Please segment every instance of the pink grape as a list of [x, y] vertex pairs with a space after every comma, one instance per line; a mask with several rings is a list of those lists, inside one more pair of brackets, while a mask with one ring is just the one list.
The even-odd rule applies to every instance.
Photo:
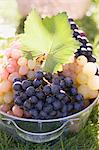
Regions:
[[9, 73], [13, 73], [16, 69], [13, 65], [7, 65], [6, 69]]
[[9, 75], [8, 71], [4, 68], [0, 71], [0, 73], [1, 79], [6, 80], [7, 79]]
[[22, 56], [21, 50], [20, 52], [18, 49], [13, 49], [11, 53], [12, 58], [17, 59]]
[[11, 58], [9, 58], [8, 61], [9, 65], [12, 65], [16, 67], [18, 65], [15, 59]]
[[27, 65], [27, 59], [24, 57], [20, 57], [18, 60], [18, 65], [23, 66]]
[[4, 95], [4, 102], [8, 104], [12, 102], [13, 100], [13, 93], [10, 91], [8, 92]]
[[12, 109], [13, 114], [18, 117], [22, 117], [24, 112], [23, 111], [19, 106], [15, 105], [14, 105]]
[[12, 81], [16, 78], [20, 78], [20, 76], [18, 72], [14, 72], [10, 74], [8, 78], [9, 81], [12, 82], [14, 82]]
[[10, 106], [8, 104], [4, 104], [0, 106], [0, 110], [6, 113], [6, 112], [10, 110]]
[[3, 80], [0, 84], [0, 91], [3, 92], [8, 92], [11, 88], [11, 82], [7, 80]]
[[11, 57], [11, 52], [12, 52], [11, 48], [10, 48], [6, 50], [5, 54], [8, 58]]
[[26, 66], [20, 66], [19, 70], [19, 74], [22, 75], [26, 75], [28, 72], [28, 67]]

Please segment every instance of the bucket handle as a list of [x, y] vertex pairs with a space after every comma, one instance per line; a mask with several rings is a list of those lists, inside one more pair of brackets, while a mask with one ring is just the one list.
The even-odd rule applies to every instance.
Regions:
[[44, 135], [49, 136], [47, 135], [53, 134], [59, 131], [64, 129], [67, 124], [69, 123], [73, 124], [74, 121], [79, 121], [79, 118], [71, 119], [66, 121], [58, 128], [52, 131], [51, 131], [44, 133], [35, 133], [27, 131], [21, 128], [17, 125], [15, 121], [7, 118], [1, 118], [2, 121], [7, 121], [7, 124], [11, 124], [11, 123], [15, 126], [17, 130], [22, 132], [23, 133], [30, 135], [37, 136], [41, 136], [39, 135], [43, 136]]

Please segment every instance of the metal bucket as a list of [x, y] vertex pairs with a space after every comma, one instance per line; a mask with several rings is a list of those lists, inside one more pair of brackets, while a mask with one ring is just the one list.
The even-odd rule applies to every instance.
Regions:
[[79, 131], [80, 129], [84, 127], [93, 108], [96, 104], [99, 99], [99, 97], [97, 97], [93, 102], [92, 104], [91, 104], [86, 108], [78, 113], [75, 114], [67, 117], [57, 119], [45, 120], [38, 120], [30, 119], [20, 118], [12, 116], [0, 111], [0, 128], [4, 128], [8, 130], [11, 134], [15, 134], [16, 135], [22, 139], [28, 141], [36, 143], [40, 143], [47, 142], [51, 141], [57, 138], [65, 132], [66, 134], [71, 133], [75, 133]]

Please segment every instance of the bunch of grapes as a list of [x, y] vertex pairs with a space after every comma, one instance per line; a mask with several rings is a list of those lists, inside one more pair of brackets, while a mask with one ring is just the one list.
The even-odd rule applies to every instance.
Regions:
[[0, 58], [0, 63], [1, 61], [0, 68], [0, 105], [5, 104], [3, 105], [9, 104], [7, 105], [12, 105], [13, 101], [13, 89], [12, 87], [13, 81], [15, 78], [19, 78], [24, 75], [25, 75], [29, 78], [27, 79], [32, 79], [34, 76], [34, 72], [40, 69], [40, 68], [45, 57], [44, 55], [41, 57], [37, 57], [35, 60], [31, 59], [27, 60], [24, 56], [20, 49], [20, 43], [17, 41], [15, 41], [11, 46], [11, 47], [6, 50], [3, 57], [4, 58]]
[[82, 55], [78, 57], [74, 60], [74, 62], [67, 64], [63, 66], [63, 74], [66, 76], [71, 76], [74, 81], [74, 82], [78, 89], [79, 93], [81, 93], [84, 97], [85, 101], [87, 98], [87, 100], [94, 99], [97, 97], [99, 92], [98, 93], [99, 87], [99, 76], [97, 74], [97, 67], [96, 63], [90, 62], [88, 62], [88, 59], [83, 55]]
[[[37, 119], [55, 119], [68, 116], [75, 113], [80, 111], [90, 104], [87, 100], [94, 99], [98, 96], [99, 86], [99, 70], [96, 64], [96, 58], [92, 54], [93, 48], [86, 37], [85, 33], [81, 30], [79, 30], [73, 19], [69, 18], [69, 22], [72, 30], [73, 30], [73, 37], [81, 43], [80, 47], [75, 53], [71, 62], [62, 66], [63, 68], [62, 72], [57, 72], [57, 74], [47, 73], [40, 71], [43, 65], [43, 63], [46, 59], [46, 55], [43, 54], [34, 59], [28, 59], [24, 57], [24, 55], [20, 49], [20, 44], [17, 40], [12, 44], [10, 48], [6, 50], [3, 58], [0, 58], [0, 110], [14, 116], [21, 117]], [[85, 101], [88, 103], [85, 106]]]
[[23, 115], [23, 111], [21, 114], [17, 113], [16, 112], [17, 107], [26, 112], [27, 112], [28, 115], [34, 119], [54, 119], [68, 116], [69, 115], [78, 112], [84, 108], [83, 97], [82, 95], [78, 93], [77, 88], [74, 86], [73, 81], [70, 77], [65, 77], [62, 75], [48, 73], [44, 73], [41, 71], [39, 71], [35, 73], [35, 76], [33, 80], [29, 80], [28, 78], [17, 78], [15, 79], [13, 84], [14, 94], [14, 100], [15, 106], [12, 107], [12, 111], [14, 115], [22, 117]]
[[73, 30], [73, 37], [81, 43], [81, 45], [79, 49], [77, 49], [77, 52], [76, 50], [75, 54], [76, 59], [78, 56], [84, 55], [88, 60], [88, 62], [96, 62], [96, 58], [92, 55], [92, 52], [93, 48], [91, 43], [89, 43], [89, 42], [84, 31], [80, 30], [72, 18], [70, 18], [68, 19], [72, 30]]

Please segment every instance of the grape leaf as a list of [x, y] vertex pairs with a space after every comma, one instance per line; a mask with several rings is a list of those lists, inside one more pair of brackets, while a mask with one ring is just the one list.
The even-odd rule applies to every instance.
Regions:
[[43, 20], [35, 10], [33, 10], [28, 17], [25, 23], [25, 30], [24, 28], [25, 33], [23, 34], [21, 38], [22, 46], [22, 50], [25, 51], [31, 51], [32, 55], [32, 57], [36, 57], [37, 55], [44, 54], [44, 52], [47, 56], [43, 70], [45, 71], [52, 72], [55, 70], [55, 66], [65, 63], [70, 55], [73, 54], [73, 50], [77, 49], [78, 48], [78, 44], [72, 37], [72, 32], [69, 25], [68, 20], [66, 13], [60, 13], [57, 15], [50, 18], [47, 17], [45, 18]]

